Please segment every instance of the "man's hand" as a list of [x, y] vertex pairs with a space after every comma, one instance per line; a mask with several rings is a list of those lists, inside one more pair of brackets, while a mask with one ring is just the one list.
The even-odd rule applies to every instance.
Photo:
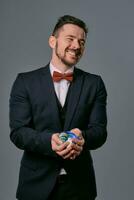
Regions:
[[54, 133], [52, 136], [51, 140], [52, 150], [54, 151], [60, 156], [64, 159], [66, 159], [70, 158], [71, 152], [73, 149], [72, 144], [70, 145], [71, 144], [67, 141], [68, 142], [62, 142], [59, 137], [59, 133]]
[[83, 138], [81, 130], [77, 128], [75, 128], [70, 131], [72, 132], [80, 138], [78, 139], [74, 138], [72, 139], [73, 145], [74, 143], [73, 150], [71, 152], [70, 159], [74, 159], [78, 156], [79, 156], [83, 149], [83, 146], [85, 142], [84, 138]]
[[83, 146], [85, 142], [83, 136], [82, 137], [82, 132], [77, 128], [75, 128], [70, 131], [72, 132], [79, 137], [79, 139], [75, 138], [73, 138], [71, 144], [69, 141], [65, 142], [62, 142], [59, 137], [59, 133], [54, 133], [52, 136], [51, 143], [53, 151], [54, 151], [60, 156], [64, 159], [72, 159], [72, 160], [76, 158], [78, 156], [79, 156], [83, 149]]

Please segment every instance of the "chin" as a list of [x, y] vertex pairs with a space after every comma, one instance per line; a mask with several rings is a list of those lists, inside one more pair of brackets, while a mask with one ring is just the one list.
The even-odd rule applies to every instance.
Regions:
[[76, 64], [77, 64], [78, 60], [70, 60], [72, 61], [69, 60], [65, 63], [68, 63], [68, 65], [73, 66]]
[[72, 62], [74, 63], [70, 62], [72, 63], [68, 63], [66, 64], [70, 67], [74, 66], [77, 62]]

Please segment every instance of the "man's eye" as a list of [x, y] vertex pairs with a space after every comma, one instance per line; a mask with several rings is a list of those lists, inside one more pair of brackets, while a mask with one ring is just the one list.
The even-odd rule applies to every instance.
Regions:
[[83, 41], [81, 41], [80, 44], [81, 46], [85, 46], [85, 42]]
[[73, 41], [73, 38], [67, 38], [68, 41]]

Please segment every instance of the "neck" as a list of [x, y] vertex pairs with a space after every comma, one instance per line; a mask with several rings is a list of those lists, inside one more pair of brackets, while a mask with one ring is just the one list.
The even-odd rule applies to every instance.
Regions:
[[73, 66], [71, 66], [65, 65], [61, 63], [57, 63], [52, 60], [51, 61], [52, 65], [63, 73], [64, 73], [69, 69]]

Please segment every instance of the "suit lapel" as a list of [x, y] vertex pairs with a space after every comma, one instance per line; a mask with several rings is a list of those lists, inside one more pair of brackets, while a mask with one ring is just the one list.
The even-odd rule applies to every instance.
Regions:
[[49, 109], [52, 114], [51, 113], [52, 118], [53, 119], [51, 119], [54, 125], [54, 127], [58, 128], [56, 130], [56, 131], [61, 130], [61, 123], [60, 121], [58, 108], [56, 99], [54, 86], [51, 76], [49, 66], [48, 64], [47, 66], [43, 68], [43, 71], [41, 79], [42, 83], [43, 91], [44, 89], [47, 101], [47, 105], [49, 106]]
[[80, 72], [80, 70], [75, 68], [74, 73], [74, 79], [72, 83], [71, 84], [70, 89], [70, 93], [68, 99], [67, 111], [66, 116], [64, 127], [64, 130], [67, 130], [71, 127], [71, 123], [73, 119], [75, 112], [77, 108], [77, 106], [79, 102], [81, 92], [83, 83], [83, 73]]
[[[56, 131], [61, 131], [62, 129], [61, 123], [60, 121], [59, 112], [57, 104], [56, 96], [53, 82], [51, 76], [49, 66], [48, 64], [47, 66], [43, 68], [43, 72], [41, 78], [42, 85], [43, 89], [45, 92], [47, 104], [51, 113], [52, 119], [49, 119], [53, 121], [54, 127], [56, 127]], [[75, 114], [76, 109], [79, 102], [82, 88], [83, 84], [83, 74], [79, 69], [75, 68], [74, 71], [74, 79], [72, 83], [71, 83], [69, 96], [68, 99], [67, 109], [65, 122], [64, 125], [64, 130], [68, 130], [71, 126], [72, 121]]]

